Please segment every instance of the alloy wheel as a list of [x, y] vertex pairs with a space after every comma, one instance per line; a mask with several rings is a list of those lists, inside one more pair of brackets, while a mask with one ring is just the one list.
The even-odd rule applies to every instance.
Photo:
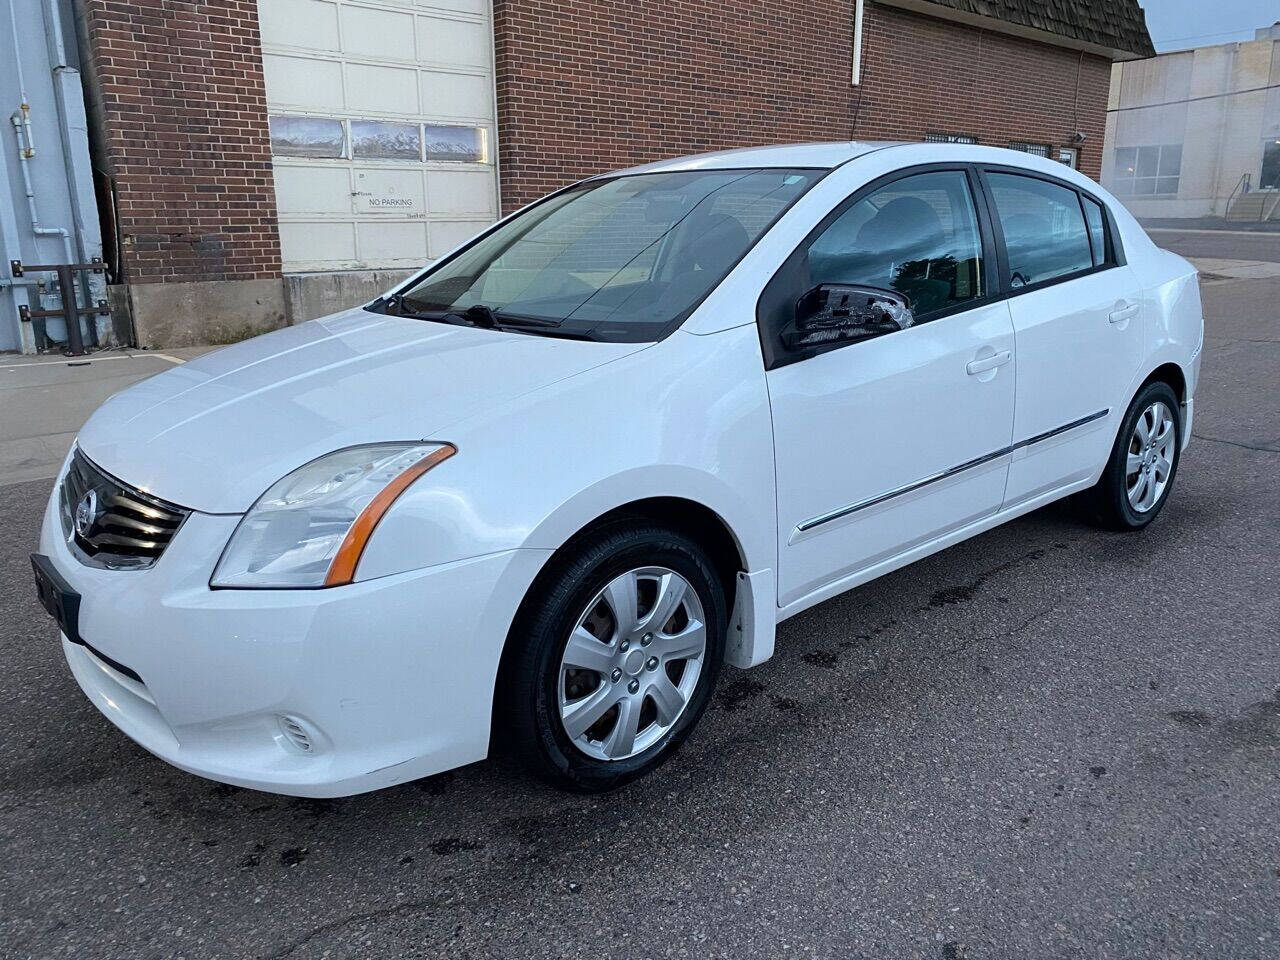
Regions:
[[612, 579], [586, 606], [573, 628], [561, 659], [558, 680], [558, 702], [562, 727], [575, 748], [596, 759], [614, 761], [631, 758], [650, 748], [675, 726], [690, 702], [703, 667], [707, 638], [704, 611], [696, 591], [684, 577], [669, 568], [653, 566], [634, 569]]
[[1126, 466], [1126, 490], [1130, 506], [1139, 514], [1147, 514], [1159, 503], [1167, 488], [1171, 477], [1176, 450], [1176, 432], [1172, 411], [1163, 401], [1155, 401], [1142, 412], [1137, 420], [1129, 442]]

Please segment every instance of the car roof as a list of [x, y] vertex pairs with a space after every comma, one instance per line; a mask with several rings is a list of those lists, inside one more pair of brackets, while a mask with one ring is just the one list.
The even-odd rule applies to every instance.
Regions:
[[619, 172], [628, 175], [640, 173], [686, 171], [705, 169], [772, 168], [808, 168], [831, 169], [864, 154], [899, 144], [895, 141], [844, 141], [819, 143], [801, 143], [752, 147], [677, 157], [627, 169]]
[[746, 148], [673, 158], [614, 172], [605, 176], [720, 169], [803, 168], [832, 169], [852, 160], [890, 148], [902, 167], [938, 162], [977, 163], [1015, 167], [1050, 175], [1097, 190], [1097, 183], [1055, 160], [1001, 147], [950, 143], [892, 141], [846, 141], [841, 142], [787, 144]]

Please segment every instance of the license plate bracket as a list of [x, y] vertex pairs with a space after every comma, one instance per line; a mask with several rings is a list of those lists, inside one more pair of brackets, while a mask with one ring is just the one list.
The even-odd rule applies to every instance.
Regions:
[[38, 597], [43, 607], [53, 618], [69, 641], [78, 644], [83, 643], [78, 631], [78, 619], [81, 597], [59, 573], [46, 555], [31, 554], [31, 561]]

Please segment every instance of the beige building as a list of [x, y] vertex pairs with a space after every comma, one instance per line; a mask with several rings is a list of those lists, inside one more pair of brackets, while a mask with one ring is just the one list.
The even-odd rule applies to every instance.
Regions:
[[1257, 31], [1254, 41], [1204, 47], [1113, 65], [1102, 180], [1138, 217], [1160, 218], [1225, 217], [1235, 220], [1280, 219], [1280, 25]]

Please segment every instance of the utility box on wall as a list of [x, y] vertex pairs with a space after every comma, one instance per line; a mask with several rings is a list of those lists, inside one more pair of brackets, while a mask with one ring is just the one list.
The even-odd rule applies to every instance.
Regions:
[[78, 340], [88, 347], [115, 343], [111, 322], [105, 312], [96, 312], [106, 299], [106, 277], [84, 269], [73, 272], [76, 301], [80, 313], [79, 338], [73, 336], [62, 316], [40, 317], [40, 313], [65, 311], [57, 272], [31, 269], [40, 265], [86, 264], [102, 256], [102, 244], [91, 173], [86, 116], [71, 12], [65, 0], [7, 0], [0, 22], [4, 52], [0, 59], [0, 211], [0, 350], [30, 352], [65, 349]]

